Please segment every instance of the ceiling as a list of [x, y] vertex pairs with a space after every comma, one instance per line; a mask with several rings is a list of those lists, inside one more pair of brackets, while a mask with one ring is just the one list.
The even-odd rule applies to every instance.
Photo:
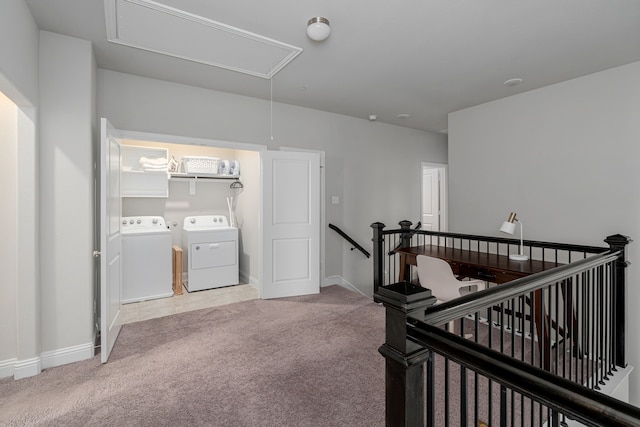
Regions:
[[[271, 83], [274, 101], [366, 119], [375, 114], [378, 121], [416, 129], [438, 132], [447, 129], [447, 114], [457, 110], [640, 60], [640, 1], [634, 0], [327, 0], [240, 0], [226, 1], [196, 0], [156, 0], [164, 5], [303, 49], [301, 53], [274, 75], [272, 80], [113, 43], [107, 40], [104, 0], [25, 0], [41, 29], [92, 41], [99, 68], [265, 99], [271, 97]], [[313, 16], [324, 16], [331, 22], [331, 36], [323, 42], [315, 42], [306, 37], [306, 23]], [[153, 33], [147, 22], [141, 22], [138, 34]], [[177, 28], [169, 26], [162, 30], [180, 40]], [[521, 77], [524, 83], [505, 87], [504, 81]], [[189, 48], [191, 42], [178, 44]], [[397, 117], [408, 113], [408, 118]]]

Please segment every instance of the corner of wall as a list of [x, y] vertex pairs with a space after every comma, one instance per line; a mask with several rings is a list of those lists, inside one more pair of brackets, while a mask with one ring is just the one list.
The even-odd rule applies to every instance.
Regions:
[[37, 375], [42, 371], [41, 360], [40, 356], [33, 358], [22, 360], [16, 360], [14, 367], [14, 379], [17, 380]]
[[371, 297], [371, 295], [367, 295], [354, 285], [349, 282], [340, 275], [335, 275], [333, 276], [325, 277], [321, 286], [324, 287], [335, 285], [341, 286], [349, 290], [360, 294], [367, 297]]

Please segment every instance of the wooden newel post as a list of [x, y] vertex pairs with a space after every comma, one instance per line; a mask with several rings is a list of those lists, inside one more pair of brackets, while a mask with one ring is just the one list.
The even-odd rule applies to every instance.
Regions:
[[385, 387], [386, 405], [386, 427], [423, 427], [425, 422], [424, 363], [430, 355], [429, 351], [407, 339], [407, 317], [424, 320], [425, 307], [435, 304], [436, 300], [432, 295], [430, 290], [407, 282], [401, 282], [385, 286], [381, 286], [375, 296], [377, 300], [383, 303], [386, 309], [386, 341], [378, 350], [386, 359]]
[[622, 367], [626, 366], [626, 326], [625, 322], [626, 314], [626, 269], [629, 264], [626, 260], [626, 246], [633, 241], [629, 237], [618, 234], [607, 237], [604, 241], [610, 246], [611, 251], [621, 251], [615, 264], [615, 269], [614, 278], [615, 282], [614, 287], [615, 303], [615, 337], [616, 341], [615, 348], [615, 364]]
[[[399, 222], [401, 229], [401, 248], [407, 248], [411, 246], [412, 231], [411, 229], [412, 221], [404, 220]], [[411, 281], [411, 268], [404, 268], [404, 277], [400, 278], [404, 281], [409, 282]]]
[[373, 269], [374, 267], [373, 276], [374, 281], [373, 286], [374, 297], [378, 291], [379, 287], [383, 285], [384, 266], [383, 257], [383, 250], [384, 242], [383, 231], [385, 224], [378, 222], [376, 222], [370, 225], [373, 230]]

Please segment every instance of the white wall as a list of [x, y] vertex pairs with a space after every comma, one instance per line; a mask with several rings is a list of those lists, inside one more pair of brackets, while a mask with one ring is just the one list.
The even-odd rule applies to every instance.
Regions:
[[[271, 140], [269, 101], [229, 94], [103, 70], [98, 71], [98, 114], [107, 118], [119, 129], [261, 144], [274, 148], [284, 146], [326, 151], [326, 222], [338, 225], [350, 234], [366, 248], [371, 248], [371, 223], [380, 220], [394, 227], [400, 219], [418, 220], [420, 199], [420, 163], [424, 161], [442, 163], [447, 162], [447, 147], [445, 137], [439, 134], [417, 131], [356, 118], [275, 103], [273, 114], [273, 140]], [[372, 261], [353, 251], [332, 230], [326, 229], [326, 276], [340, 276], [370, 295], [372, 288]], [[332, 195], [340, 196], [341, 205], [331, 205]]]
[[0, 22], [0, 90], [18, 105], [36, 105], [38, 97], [38, 29], [32, 16], [24, 0], [3, 0], [1, 5]]
[[14, 196], [3, 194], [0, 200], [9, 214], [15, 217], [11, 222], [15, 228], [5, 227], [7, 235], [14, 237], [0, 243], [0, 252], [11, 254], [2, 263], [12, 273], [3, 283], [3, 296], [0, 339], [0, 376], [14, 375], [15, 379], [40, 373], [39, 293], [38, 236], [37, 214], [38, 208], [38, 167], [36, 131], [38, 91], [38, 29], [24, 1], [18, 0], [3, 1], [0, 16], [0, 89], [18, 108], [12, 108], [11, 123], [3, 121], [3, 134], [12, 133], [13, 147], [4, 146], [7, 141], [0, 142], [6, 162], [13, 161], [13, 165], [7, 166], [7, 182], [3, 181], [3, 191], [12, 191]]
[[94, 247], [93, 188], [93, 135], [92, 124], [95, 98], [93, 77], [95, 73], [92, 47], [90, 42], [48, 32], [41, 32], [39, 73], [40, 81], [40, 154], [41, 178], [40, 221], [41, 231], [42, 335], [43, 367], [93, 356], [94, 313], [93, 308], [94, 261], [92, 253]]
[[[630, 64], [449, 114], [450, 229], [457, 232], [496, 235], [498, 227], [511, 210], [517, 212], [525, 227], [525, 239], [566, 242], [606, 246], [602, 239], [609, 235], [618, 233], [640, 239], [640, 198], [638, 193], [640, 148], [640, 92], [637, 81], [640, 71], [640, 62]], [[640, 324], [640, 312], [634, 304], [640, 300], [640, 250], [635, 242], [629, 246], [628, 291], [627, 355], [629, 363], [635, 366], [630, 383], [631, 404], [640, 405], [640, 333], [636, 325]]]
[[[2, 374], [2, 361], [16, 360], [17, 352], [16, 318], [17, 284], [17, 253], [16, 249], [18, 245], [17, 224], [17, 113], [17, 106], [0, 91], [0, 147], [2, 154], [0, 158], [0, 222], [3, 226], [2, 238], [0, 242], [0, 268], [3, 278], [0, 292], [0, 377], [7, 376]], [[14, 371], [6, 369], [7, 375], [12, 375]]]
[[239, 229], [240, 249], [239, 247], [240, 280], [247, 283], [251, 283], [254, 287], [258, 287], [259, 267], [258, 259], [259, 247], [259, 218], [258, 214], [260, 207], [260, 157], [257, 152], [243, 151], [237, 151], [237, 158], [241, 166], [241, 172], [244, 189], [238, 196], [236, 215]]

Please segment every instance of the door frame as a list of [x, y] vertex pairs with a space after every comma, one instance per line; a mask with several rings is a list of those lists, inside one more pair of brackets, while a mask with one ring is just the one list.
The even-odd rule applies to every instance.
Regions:
[[425, 190], [423, 187], [423, 174], [425, 169], [438, 169], [439, 193], [439, 217], [440, 229], [439, 231], [444, 232], [448, 231], [448, 194], [447, 190], [448, 186], [448, 165], [446, 164], [427, 162], [421, 162], [420, 175], [420, 186], [421, 190], [420, 197], [420, 207], [419, 218], [422, 219], [423, 214], [422, 209]]

